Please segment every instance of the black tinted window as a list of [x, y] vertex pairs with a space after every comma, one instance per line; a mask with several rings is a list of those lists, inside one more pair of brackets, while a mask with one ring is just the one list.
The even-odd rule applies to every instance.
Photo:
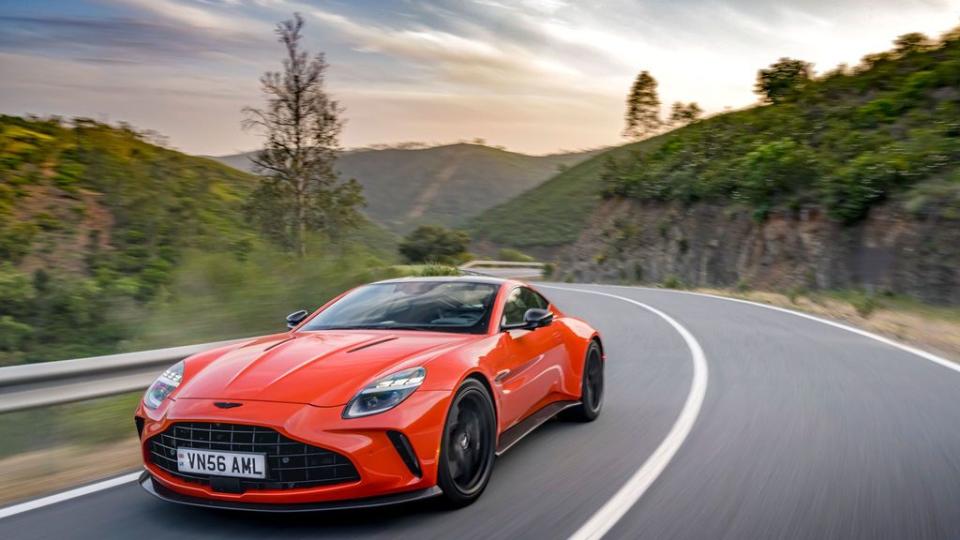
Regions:
[[504, 307], [504, 313], [501, 324], [504, 325], [510, 325], [522, 323], [524, 319], [524, 315], [528, 309], [535, 308], [545, 309], [549, 306], [544, 298], [530, 289], [525, 287], [518, 287], [511, 292]]

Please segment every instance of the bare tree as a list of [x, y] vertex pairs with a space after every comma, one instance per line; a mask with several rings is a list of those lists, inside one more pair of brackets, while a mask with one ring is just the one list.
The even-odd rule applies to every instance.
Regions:
[[282, 72], [267, 71], [260, 80], [268, 104], [264, 109], [245, 107], [244, 128], [261, 131], [266, 139], [263, 147], [252, 159], [256, 172], [262, 176], [247, 205], [250, 215], [271, 238], [296, 251], [302, 257], [306, 255], [306, 239], [308, 231], [318, 231], [329, 235], [345, 227], [355, 226], [360, 218], [358, 210], [364, 203], [361, 186], [355, 180], [341, 181], [334, 165], [340, 152], [339, 137], [343, 123], [339, 115], [344, 111], [324, 90], [324, 76], [328, 66], [321, 52], [311, 58], [301, 47], [304, 19], [297, 13], [293, 19], [277, 24], [276, 33], [286, 52]]

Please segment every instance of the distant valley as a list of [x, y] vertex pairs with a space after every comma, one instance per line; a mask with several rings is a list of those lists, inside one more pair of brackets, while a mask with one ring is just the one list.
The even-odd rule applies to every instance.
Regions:
[[[482, 145], [461, 143], [420, 149], [362, 149], [345, 152], [339, 159], [339, 170], [345, 178], [355, 178], [363, 185], [367, 204], [366, 213], [374, 221], [396, 232], [405, 232], [420, 224], [439, 224], [447, 226], [461, 226], [478, 214], [541, 184], [559, 172], [601, 152], [597, 150], [541, 156], [531, 156]], [[251, 171], [251, 152], [211, 158], [243, 171]]]

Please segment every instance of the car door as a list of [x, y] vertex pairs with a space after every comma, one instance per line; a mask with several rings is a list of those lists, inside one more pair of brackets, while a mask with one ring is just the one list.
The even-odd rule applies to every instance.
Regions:
[[501, 345], [505, 350], [497, 367], [495, 382], [499, 387], [501, 395], [501, 410], [505, 427], [510, 427], [543, 405], [547, 397], [558, 389], [562, 379], [562, 368], [565, 352], [560, 332], [555, 323], [547, 326], [535, 329], [509, 329], [511, 325], [522, 323], [527, 309], [536, 308], [548, 309], [548, 304], [545, 299], [527, 287], [519, 286], [511, 291], [506, 300], [501, 320]]

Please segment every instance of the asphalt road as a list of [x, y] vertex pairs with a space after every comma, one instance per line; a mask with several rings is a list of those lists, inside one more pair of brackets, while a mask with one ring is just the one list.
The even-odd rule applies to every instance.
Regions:
[[[603, 333], [608, 354], [606, 403], [602, 418], [589, 425], [550, 422], [498, 460], [488, 492], [474, 505], [456, 512], [442, 511], [429, 501], [380, 511], [291, 516], [238, 514], [179, 507], [155, 500], [130, 483], [0, 520], [0, 539], [129, 538], [562, 538], [599, 531], [591, 525], [606, 517], [606, 538], [960, 538], [960, 373], [890, 345], [816, 321], [752, 305], [674, 292], [594, 286], [569, 286], [634, 299], [671, 316], [701, 347], [709, 370], [701, 405], [690, 407], [698, 372], [689, 341], [661, 315], [621, 298], [568, 290], [544, 290], [563, 309], [592, 321]], [[638, 478], [648, 472], [649, 489], [621, 490]], [[676, 431], [684, 414], [694, 421], [688, 432]], [[676, 453], [662, 451], [674, 441]]]

